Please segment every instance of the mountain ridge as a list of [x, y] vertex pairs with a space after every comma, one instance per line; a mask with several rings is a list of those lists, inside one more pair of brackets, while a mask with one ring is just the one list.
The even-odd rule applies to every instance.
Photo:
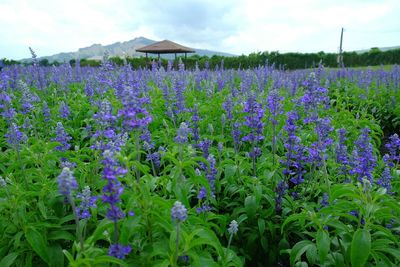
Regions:
[[[131, 40], [121, 42], [119, 41], [108, 45], [104, 45], [97, 43], [91, 45], [86, 47], [80, 48], [75, 52], [62, 52], [50, 56], [46, 56], [38, 57], [38, 60], [46, 59], [50, 62], [58, 61], [59, 62], [64, 62], [69, 61], [73, 59], [88, 59], [101, 60], [105, 53], [112, 57], [113, 56], [125, 57], [126, 56], [133, 57], [137, 57], [144, 56], [144, 53], [136, 52], [135, 50], [141, 47], [149, 45], [158, 41], [156, 41], [143, 37], [137, 37]], [[214, 55], [229, 56], [235, 56], [235, 55], [228, 53], [203, 49], [193, 48], [196, 52], [188, 55], [196, 54], [202, 56], [208, 56], [210, 57]], [[31, 61], [31, 59], [23, 59], [20, 61]], [[168, 56], [162, 56], [170, 59], [172, 55]]]

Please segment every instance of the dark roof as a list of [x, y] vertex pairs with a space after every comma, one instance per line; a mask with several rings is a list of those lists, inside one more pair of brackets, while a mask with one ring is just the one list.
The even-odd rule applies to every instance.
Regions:
[[157, 42], [150, 45], [145, 46], [135, 50], [138, 52], [153, 53], [157, 54], [172, 53], [191, 53], [195, 52], [193, 49], [186, 47], [168, 40], [162, 40], [164, 41]]

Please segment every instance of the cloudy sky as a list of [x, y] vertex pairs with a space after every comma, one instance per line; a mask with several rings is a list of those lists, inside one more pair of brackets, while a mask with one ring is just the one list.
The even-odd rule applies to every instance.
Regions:
[[334, 52], [338, 50], [341, 26], [345, 28], [343, 46], [345, 51], [400, 45], [400, 0], [394, 0], [231, 0], [51, 0], [0, 0], [0, 58], [20, 59], [30, 57], [29, 46], [41, 57], [62, 52], [71, 52], [95, 43], [106, 45], [119, 41], [127, 41], [140, 36], [156, 40], [168, 39], [192, 47], [241, 54], [262, 51], [297, 52], [316, 52], [321, 51]]

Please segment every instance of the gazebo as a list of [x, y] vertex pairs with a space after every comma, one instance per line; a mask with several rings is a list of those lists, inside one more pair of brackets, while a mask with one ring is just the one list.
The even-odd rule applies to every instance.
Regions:
[[168, 40], [165, 40], [158, 42], [136, 49], [137, 52], [141, 52], [146, 53], [146, 59], [149, 53], [158, 55], [158, 59], [160, 59], [160, 54], [175, 54], [175, 58], [176, 60], [177, 53], [184, 53], [185, 55], [185, 60], [187, 56], [187, 53], [193, 53], [196, 51], [192, 49], [173, 42]]

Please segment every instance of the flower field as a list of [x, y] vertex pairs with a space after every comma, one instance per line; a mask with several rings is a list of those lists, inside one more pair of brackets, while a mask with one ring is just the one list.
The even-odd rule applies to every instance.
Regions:
[[324, 69], [285, 71], [267, 65], [245, 70], [224, 69], [222, 63], [217, 69], [199, 68], [188, 70], [181, 64], [164, 68], [154, 63], [150, 69], [133, 70], [129, 65], [118, 67], [107, 61], [97, 68], [63, 65], [58, 67], [10, 66], [0, 71], [0, 266], [283, 266], [400, 266], [400, 67], [394, 66], [390, 69]]

